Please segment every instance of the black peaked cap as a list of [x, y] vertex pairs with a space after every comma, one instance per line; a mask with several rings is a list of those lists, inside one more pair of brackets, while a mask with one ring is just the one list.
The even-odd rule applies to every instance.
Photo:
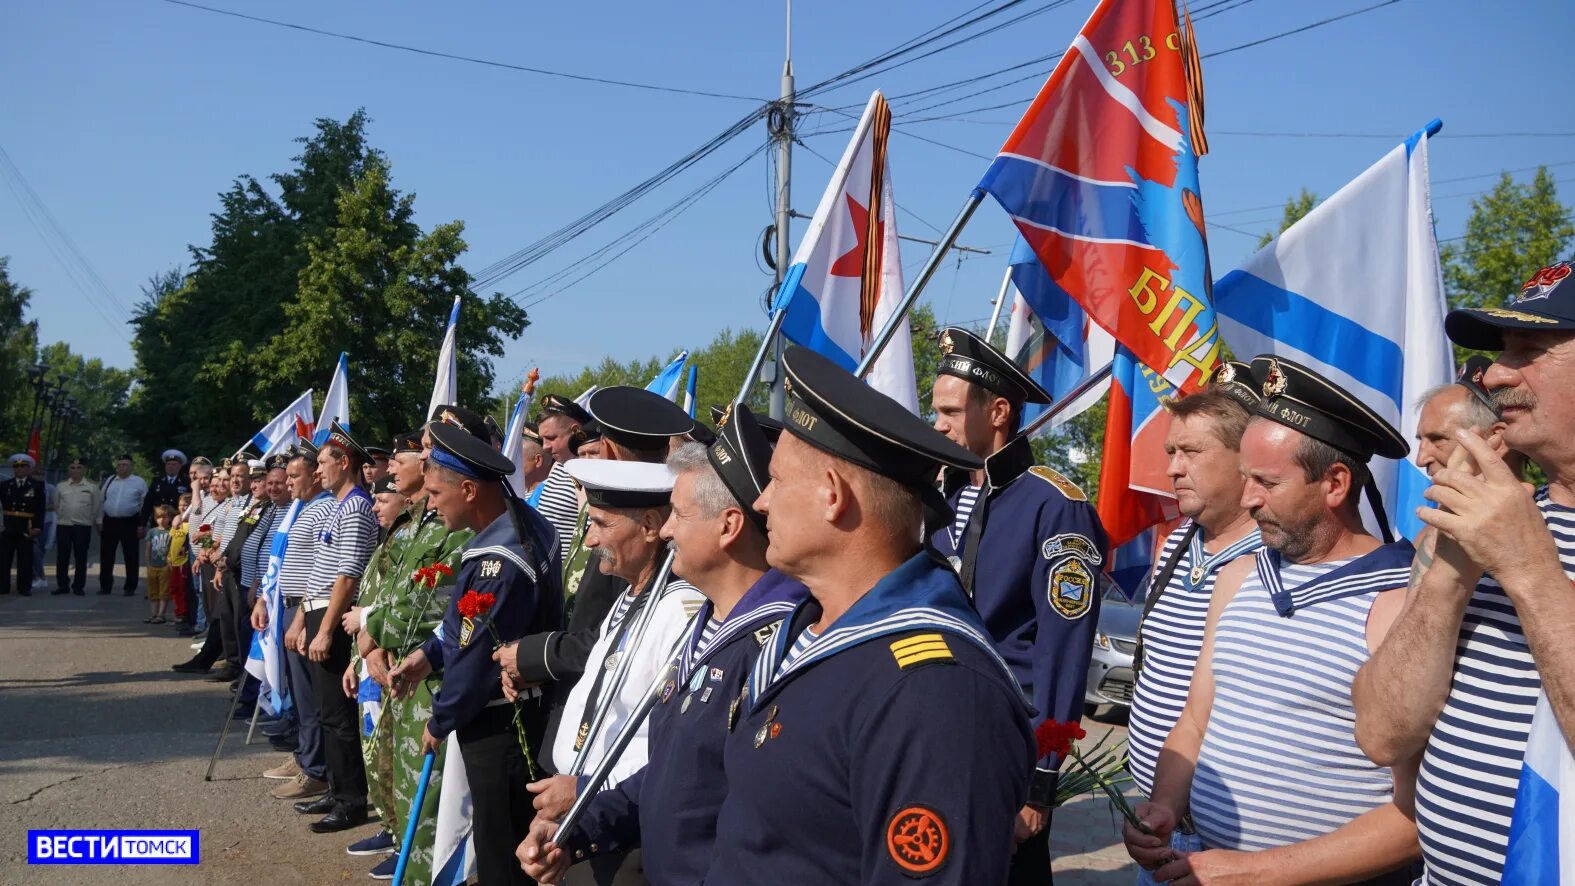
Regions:
[[786, 432], [823, 451], [891, 479], [918, 492], [924, 502], [927, 528], [933, 529], [951, 521], [953, 513], [936, 487], [936, 478], [941, 466], [978, 471], [984, 463], [886, 395], [882, 394], [824, 356], [798, 345], [783, 354], [787, 398]]
[[980, 386], [1015, 404], [1029, 403], [1048, 404], [1053, 401], [1048, 392], [1007, 356], [971, 332], [960, 327], [946, 327], [939, 334], [942, 356], [936, 372], [941, 375], [951, 375]]
[[[755, 414], [754, 418], [757, 425], [771, 445], [775, 446], [784, 430], [784, 423], [765, 414]], [[724, 416], [728, 414], [730, 407], [711, 406], [710, 411], [712, 423], [719, 428]]]
[[1255, 413], [1261, 400], [1261, 383], [1254, 374], [1252, 366], [1242, 361], [1226, 361], [1219, 365], [1208, 381], [1207, 387], [1224, 393], [1236, 400], [1251, 413]]
[[1497, 415], [1499, 411], [1485, 385], [1485, 374], [1494, 361], [1481, 355], [1472, 355], [1463, 362], [1453, 383], [1465, 388], [1474, 397]]
[[641, 450], [661, 449], [666, 447], [671, 437], [686, 435], [694, 428], [694, 420], [677, 404], [654, 392], [629, 386], [613, 386], [598, 390], [591, 396], [587, 404], [590, 413], [604, 436], [622, 445]]
[[420, 453], [423, 449], [420, 429], [399, 434], [394, 439], [392, 451], [396, 454], [409, 452]]
[[338, 421], [332, 421], [330, 425], [330, 432], [325, 444], [332, 443], [359, 457], [364, 462], [372, 462], [372, 457], [364, 447], [360, 445]]
[[743, 508], [744, 512], [762, 532], [766, 531], [766, 516], [754, 510], [753, 505], [769, 482], [769, 465], [772, 455], [772, 447], [753, 412], [745, 404], [738, 404], [723, 412], [717, 423], [717, 437], [707, 450], [708, 459], [724, 484]]
[[[467, 471], [480, 480], [488, 482], [499, 482], [513, 474], [515, 468], [513, 462], [492, 446], [486, 438], [478, 436], [454, 424], [438, 421], [430, 424], [428, 428], [433, 448], [433, 459], [440, 465], [463, 472]], [[459, 463], [459, 467], [444, 462], [448, 459], [454, 459]]]
[[490, 436], [484, 415], [465, 407], [452, 404], [444, 404], [436, 407], [431, 414], [428, 427], [432, 424], [440, 423], [452, 425], [482, 440], [487, 440]]
[[1503, 350], [1503, 330], [1510, 329], [1529, 331], [1575, 331], [1575, 265], [1567, 259], [1539, 269], [1521, 287], [1506, 307], [1463, 308], [1449, 311], [1444, 321], [1446, 335], [1456, 344], [1476, 350]]
[[1365, 463], [1375, 455], [1401, 460], [1409, 454], [1410, 446], [1396, 429], [1361, 401], [1318, 373], [1284, 358], [1260, 355], [1252, 361], [1253, 376], [1258, 380], [1263, 398], [1257, 409], [1258, 414], [1326, 443]]
[[319, 448], [314, 442], [311, 437], [303, 436], [298, 438], [296, 443], [292, 448], [291, 453], [292, 457], [299, 457], [314, 461], [318, 458]]
[[276, 469], [286, 469], [290, 458], [289, 454], [283, 453], [278, 453], [268, 456], [264, 461], [266, 470], [270, 471]]
[[583, 424], [591, 420], [591, 415], [582, 407], [569, 398], [556, 394], [548, 394], [542, 398], [540, 409], [540, 415], [557, 414], [565, 416], [575, 422]]
[[392, 474], [386, 474], [373, 484], [371, 490], [371, 494], [388, 493], [399, 493]]

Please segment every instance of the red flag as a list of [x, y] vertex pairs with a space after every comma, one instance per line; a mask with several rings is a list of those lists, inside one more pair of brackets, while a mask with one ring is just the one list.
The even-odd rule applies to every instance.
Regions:
[[40, 431], [39, 427], [35, 425], [32, 429], [26, 451], [37, 463], [42, 464], [42, 455], [41, 448]]
[[1200, 387], [1221, 354], [1213, 311], [1196, 159], [1203, 153], [1201, 76], [1189, 27], [1179, 27], [1172, 0], [1102, 0], [1002, 148], [979, 185], [1007, 210], [1055, 284], [1075, 298], [1089, 315], [1141, 361], [1186, 392]]

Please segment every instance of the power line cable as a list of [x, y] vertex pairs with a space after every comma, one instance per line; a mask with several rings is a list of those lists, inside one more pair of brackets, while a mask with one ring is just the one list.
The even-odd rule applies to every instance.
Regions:
[[668, 93], [757, 102], [763, 101], [757, 97], [604, 78], [496, 61], [390, 42], [211, 7], [185, 0], [161, 0], [166, 3], [226, 16], [327, 37], [427, 56], [509, 70], [577, 81]]

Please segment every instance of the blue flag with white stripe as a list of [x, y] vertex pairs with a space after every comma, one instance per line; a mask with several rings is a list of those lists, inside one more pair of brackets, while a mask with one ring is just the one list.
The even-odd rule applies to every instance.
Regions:
[[690, 365], [688, 373], [685, 396], [683, 406], [691, 419], [696, 418], [697, 398], [697, 366]]
[[313, 390], [308, 388], [304, 393], [272, 419], [255, 434], [250, 445], [264, 458], [279, 452], [296, 441], [302, 427], [311, 427], [316, 423], [312, 402]]
[[676, 403], [684, 377], [684, 372], [689, 356], [688, 350], [683, 350], [647, 385], [646, 389]]
[[258, 591], [268, 616], [268, 628], [253, 633], [253, 644], [244, 668], [261, 683], [258, 700], [276, 717], [291, 707], [288, 683], [285, 674], [283, 605], [278, 582], [290, 529], [306, 503], [298, 499], [292, 502], [275, 530], [270, 546], [267, 567]]
[[427, 415], [431, 416], [439, 405], [458, 403], [457, 383], [456, 329], [461, 307], [461, 298], [457, 295], [454, 300], [448, 320], [437, 363], [434, 385], [431, 393]]
[[336, 421], [347, 430], [352, 430], [349, 405], [347, 355], [341, 351], [328, 389], [313, 438], [314, 444], [320, 446], [327, 440], [332, 423]]
[[1508, 886], [1575, 886], [1575, 762], [1544, 689], [1535, 711], [1512, 816], [1502, 883]]
[[[1223, 336], [1244, 360], [1264, 353], [1286, 356], [1332, 379], [1396, 427], [1407, 440], [1414, 439], [1420, 410], [1416, 401], [1426, 390], [1453, 380], [1453, 355], [1442, 326], [1446, 305], [1431, 210], [1428, 171], [1428, 132], [1424, 129], [1393, 150], [1214, 286], [1215, 306]], [[1375, 458], [1370, 465], [1396, 534], [1414, 540], [1423, 525], [1414, 515], [1429, 481], [1415, 464]]]

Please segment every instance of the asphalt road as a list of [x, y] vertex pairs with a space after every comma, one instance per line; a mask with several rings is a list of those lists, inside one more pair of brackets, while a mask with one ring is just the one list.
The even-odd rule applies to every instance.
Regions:
[[[281, 884], [372, 883], [364, 874], [377, 860], [347, 856], [343, 846], [372, 832], [374, 826], [322, 837], [306, 830], [308, 819], [267, 794], [279, 782], [263, 780], [258, 773], [284, 759], [260, 735], [250, 748], [243, 745], [245, 722], [233, 727], [212, 783], [202, 779], [230, 699], [225, 685], [171, 672], [169, 666], [192, 656], [189, 642], [173, 636], [170, 626], [143, 625], [148, 606], [142, 597], [122, 597], [117, 580], [114, 596], [96, 596], [97, 576], [91, 576], [86, 597], [52, 596], [44, 589], [28, 597], [0, 595], [0, 884]], [[200, 829], [200, 863], [195, 866], [28, 866], [26, 844], [28, 828]], [[1057, 811], [1051, 838], [1058, 884], [1131, 884], [1134, 869], [1120, 848], [1115, 817], [1102, 799], [1084, 798]], [[1092, 740], [1110, 724], [1084, 721]], [[1122, 736], [1124, 719], [1105, 717]]]

